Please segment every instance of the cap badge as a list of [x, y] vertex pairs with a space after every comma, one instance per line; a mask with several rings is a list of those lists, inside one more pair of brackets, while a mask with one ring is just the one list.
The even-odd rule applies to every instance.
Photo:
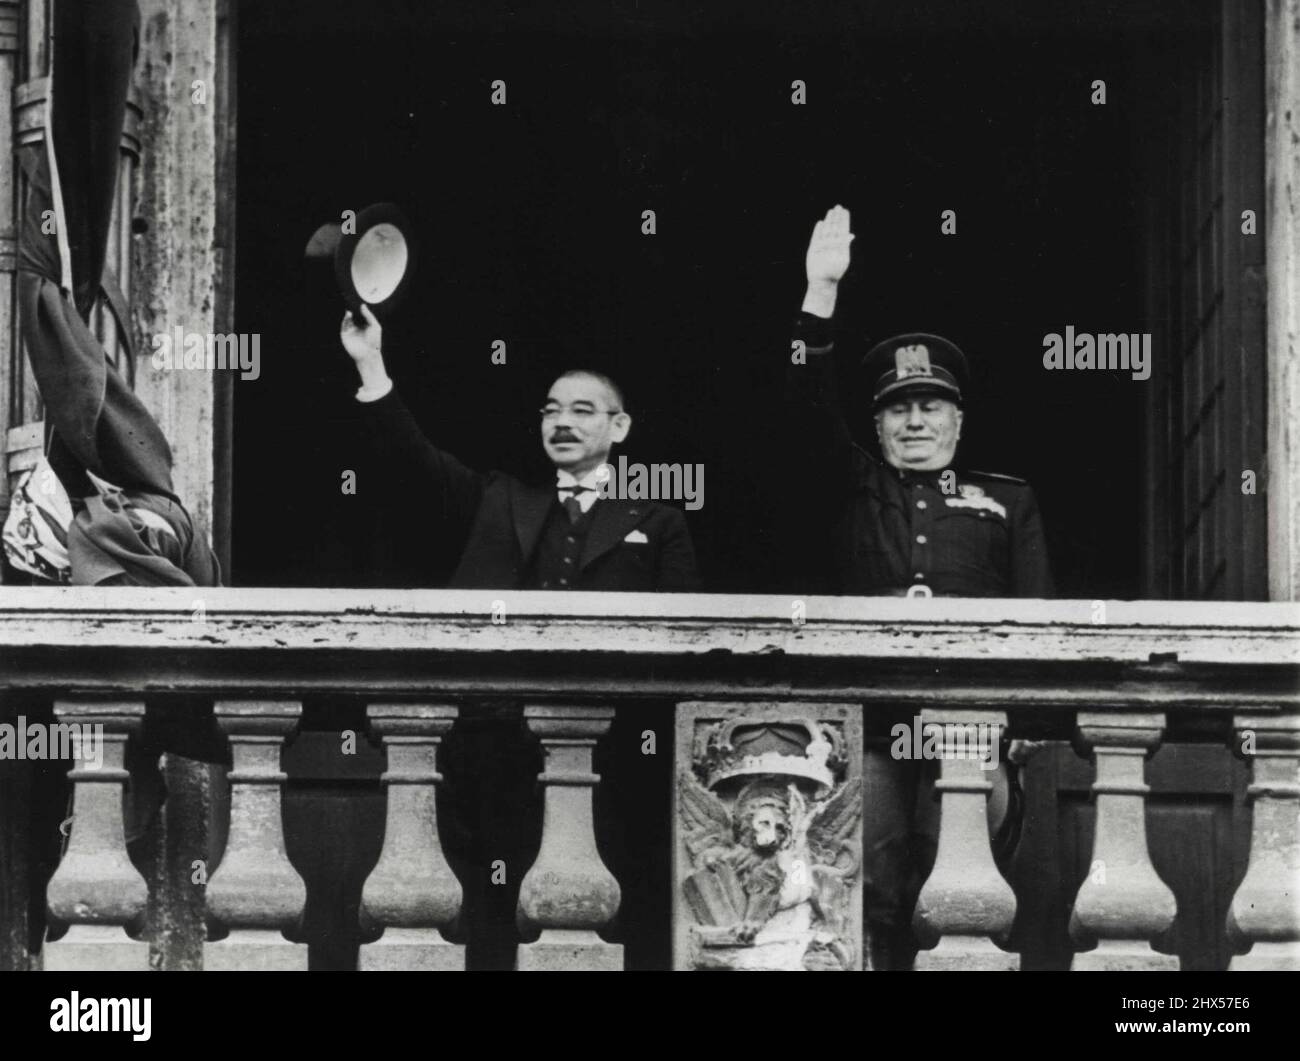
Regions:
[[920, 344], [900, 347], [895, 351], [896, 367], [896, 379], [901, 380], [918, 376], [931, 377], [933, 374], [927, 346]]
[[958, 489], [961, 497], [968, 498], [973, 498], [986, 496], [984, 490], [979, 486], [972, 484], [960, 484]]

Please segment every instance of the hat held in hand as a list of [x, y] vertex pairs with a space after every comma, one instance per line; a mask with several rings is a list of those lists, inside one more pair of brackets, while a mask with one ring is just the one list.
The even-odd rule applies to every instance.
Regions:
[[410, 224], [401, 210], [393, 203], [377, 203], [366, 207], [352, 219], [324, 224], [314, 232], [305, 249], [307, 261], [325, 266], [332, 264], [336, 283], [346, 303], [359, 323], [364, 323], [359, 311], [363, 303], [369, 305], [376, 317], [383, 321], [390, 317], [405, 295], [414, 272], [415, 246]]

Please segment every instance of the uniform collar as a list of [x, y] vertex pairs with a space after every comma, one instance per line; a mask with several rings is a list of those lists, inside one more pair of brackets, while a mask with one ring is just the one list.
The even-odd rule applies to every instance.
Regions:
[[959, 474], [951, 466], [941, 469], [922, 471], [916, 471], [905, 469], [901, 469], [887, 463], [885, 465], [893, 475], [896, 480], [904, 485], [912, 485], [918, 483], [936, 488], [941, 476], [948, 472]]

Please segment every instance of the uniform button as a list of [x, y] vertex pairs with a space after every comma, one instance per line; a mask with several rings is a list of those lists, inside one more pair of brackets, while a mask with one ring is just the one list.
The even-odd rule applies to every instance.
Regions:
[[922, 534], [916, 536], [916, 542], [923, 545], [927, 543], [928, 539], [927, 539], [926, 535]]
[[914, 574], [914, 579], [919, 581], [924, 580], [925, 576], [923, 572], [918, 572]]
[[916, 507], [923, 510], [927, 508], [927, 503], [923, 500], [919, 500]]
[[549, 588], [549, 581], [543, 581], [542, 585], [541, 583], [541, 588], [545, 589]]
[[914, 488], [917, 490], [921, 490], [923, 488], [921, 483], [919, 482], [918, 482], [914, 484]]
[[565, 578], [558, 579], [561, 586], [567, 586], [569, 581]]
[[571, 557], [563, 557], [563, 562], [566, 564], [572, 564], [573, 561]]
[[576, 543], [576, 539], [572, 536], [566, 536], [566, 543], [571, 545]]

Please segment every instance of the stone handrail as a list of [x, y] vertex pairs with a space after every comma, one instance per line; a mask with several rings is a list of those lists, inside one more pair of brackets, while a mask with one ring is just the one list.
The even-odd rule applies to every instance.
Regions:
[[[756, 682], [791, 695], [847, 694], [863, 700], [910, 698], [929, 703], [950, 674], [955, 684], [944, 692], [971, 704], [1028, 702], [1069, 707], [1096, 702], [1100, 690], [1119, 705], [1189, 702], [1228, 712], [1239, 702], [1296, 702], [1300, 657], [1300, 604], [1002, 600], [454, 591], [223, 589], [69, 589], [0, 587], [0, 687], [75, 689], [88, 693], [134, 691], [326, 690], [365, 693], [423, 689], [432, 674], [447, 691], [501, 687], [520, 692], [616, 692], [620, 686], [667, 695], [715, 693], [733, 685], [729, 671], [742, 662]], [[941, 677], [914, 689], [901, 688], [896, 678], [934, 671], [941, 662]], [[360, 676], [353, 666], [359, 652], [377, 663]], [[642, 665], [654, 668], [653, 689], [644, 687]], [[253, 674], [245, 666], [252, 656], [262, 661]]]

